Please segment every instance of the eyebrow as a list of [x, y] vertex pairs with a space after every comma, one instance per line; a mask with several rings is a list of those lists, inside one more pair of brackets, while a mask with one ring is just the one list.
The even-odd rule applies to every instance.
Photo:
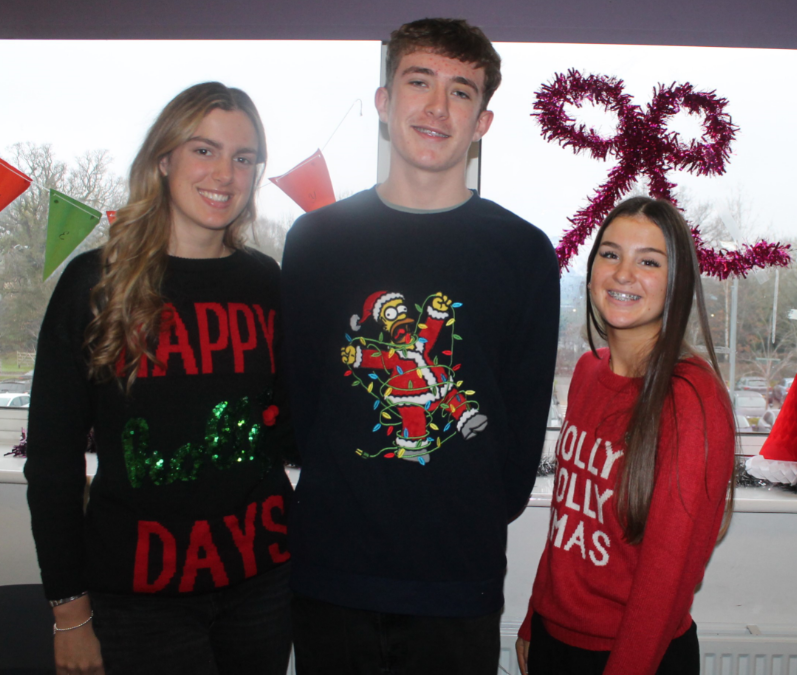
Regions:
[[[205, 143], [216, 149], [222, 149], [222, 144], [205, 137], [198, 136], [194, 136], [190, 138], [189, 137], [188, 142], [200, 142]], [[237, 150], [235, 154], [257, 154], [257, 150], [255, 149], [245, 147]]]
[[[640, 253], [644, 254], [649, 253], [656, 253], [661, 255], [667, 257], [666, 251], [662, 251], [654, 247], [644, 247], [646, 248], [635, 249], [634, 253]], [[617, 244], [613, 242], [609, 241], [602, 241], [600, 245], [603, 246], [607, 246], [616, 249], [622, 248]]]
[[[409, 74], [421, 74], [431, 76], [436, 76], [437, 74], [433, 69], [417, 66], [410, 66], [402, 72], [402, 76]], [[479, 93], [479, 89], [476, 83], [471, 79], [460, 76], [455, 76], [452, 80], [456, 83], [468, 86], [473, 89], [477, 93]]]

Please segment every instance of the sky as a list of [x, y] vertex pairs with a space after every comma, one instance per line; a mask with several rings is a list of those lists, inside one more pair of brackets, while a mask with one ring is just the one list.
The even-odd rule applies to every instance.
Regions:
[[[380, 43], [376, 42], [245, 41], [187, 42], [141, 41], [0, 41], [0, 63], [7, 64], [0, 73], [0, 157], [9, 158], [8, 147], [17, 142], [51, 143], [59, 160], [68, 161], [88, 150], [108, 149], [114, 158], [113, 171], [124, 176], [151, 122], [172, 96], [193, 83], [215, 79], [247, 91], [258, 106], [266, 128], [269, 150], [266, 177], [282, 174], [323, 146], [335, 192], [342, 196], [372, 186], [376, 179], [376, 142], [379, 126], [372, 99], [379, 82]], [[483, 142], [482, 195], [498, 202], [542, 228], [556, 242], [574, 214], [605, 179], [615, 160], [600, 162], [545, 141], [532, 117], [534, 94], [557, 73], [574, 67], [582, 72], [615, 76], [625, 81], [625, 90], [644, 108], [657, 84], [686, 83], [726, 98], [733, 122], [740, 127], [726, 175], [706, 178], [675, 171], [671, 177], [693, 202], [705, 203], [720, 211], [739, 192], [749, 212], [743, 235], [748, 238], [797, 237], [788, 198], [795, 180], [794, 158], [797, 154], [797, 136], [792, 127], [797, 109], [797, 88], [790, 85], [797, 68], [797, 51], [741, 49], [500, 43], [495, 44], [503, 59], [503, 83], [490, 104], [496, 119]], [[302, 211], [272, 184], [260, 189], [260, 211], [277, 219], [297, 217]], [[578, 118], [610, 135], [615, 121], [601, 110], [586, 108], [575, 112]], [[701, 120], [682, 114], [670, 126], [686, 141], [701, 134]]]

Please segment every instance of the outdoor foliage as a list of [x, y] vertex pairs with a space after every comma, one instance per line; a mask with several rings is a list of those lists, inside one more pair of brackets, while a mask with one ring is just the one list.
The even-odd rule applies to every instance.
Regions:
[[[51, 146], [20, 143], [11, 147], [4, 158], [32, 178], [33, 183], [28, 190], [0, 213], [0, 349], [5, 352], [11, 350], [34, 351], [42, 318], [51, 294], [61, 270], [57, 270], [47, 281], [42, 281], [49, 202], [49, 189], [56, 189], [79, 201], [102, 211], [116, 208], [125, 202], [124, 182], [109, 171], [110, 156], [106, 150], [89, 151], [70, 164], [57, 160]], [[76, 254], [97, 246], [106, 236], [107, 223], [105, 218], [76, 250]]]

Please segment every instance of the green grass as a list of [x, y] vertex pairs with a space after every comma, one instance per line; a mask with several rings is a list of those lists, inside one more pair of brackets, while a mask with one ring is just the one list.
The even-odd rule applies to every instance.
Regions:
[[12, 375], [25, 373], [32, 370], [32, 366], [28, 364], [18, 367], [16, 351], [3, 353], [0, 357], [0, 374], [5, 375]]

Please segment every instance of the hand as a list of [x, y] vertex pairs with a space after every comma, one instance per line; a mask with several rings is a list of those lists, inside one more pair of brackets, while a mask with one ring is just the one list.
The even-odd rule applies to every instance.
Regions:
[[522, 638], [518, 638], [516, 642], [516, 652], [521, 675], [528, 675], [528, 655], [530, 643]]
[[356, 358], [356, 348], [350, 345], [341, 350], [342, 359], [343, 363], [347, 365], [351, 365], [355, 362]]
[[[70, 631], [58, 632], [54, 637], [56, 675], [105, 675], [99, 642], [93, 630], [92, 623], [90, 622], [85, 625]], [[57, 627], [66, 627], [78, 625], [87, 619], [91, 614], [90, 597], [86, 595], [68, 603], [56, 607], [53, 611]]]
[[440, 292], [435, 294], [432, 300], [432, 308], [437, 311], [443, 313], [447, 313], [451, 307], [452, 301], [447, 296]]

